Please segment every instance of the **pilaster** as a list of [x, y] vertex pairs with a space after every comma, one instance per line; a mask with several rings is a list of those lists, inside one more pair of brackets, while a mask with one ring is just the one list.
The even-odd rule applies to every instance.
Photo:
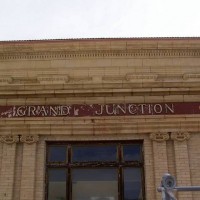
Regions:
[[[171, 134], [171, 139], [174, 140], [174, 146], [176, 165], [176, 173], [177, 185], [180, 186], [191, 186], [191, 181], [190, 168], [189, 161], [188, 146], [187, 141], [190, 137], [190, 134], [186, 132], [176, 132]], [[178, 195], [178, 199], [181, 200], [185, 200], [192, 199], [192, 192], [179, 192]]]
[[154, 159], [152, 146], [151, 139], [150, 141], [148, 137], [148, 139], [144, 139], [144, 157], [145, 163], [144, 161], [145, 175], [145, 196], [146, 200], [150, 200], [155, 199], [155, 189], [154, 184], [155, 186], [154, 173], [154, 167], [153, 162], [154, 164]]
[[1, 181], [1, 167], [3, 154], [3, 143], [0, 142], [0, 183]]
[[37, 145], [37, 149], [36, 152], [37, 156], [36, 165], [36, 174], [37, 174], [35, 182], [36, 183], [35, 188], [35, 199], [38, 200], [44, 200], [45, 192], [45, 160], [46, 156], [45, 151], [45, 140], [40, 139], [40, 141]]
[[23, 142], [22, 169], [21, 180], [20, 199], [21, 200], [25, 200], [29, 199], [30, 200], [34, 200], [35, 198], [35, 183], [36, 155], [36, 143], [38, 140], [39, 139], [38, 136], [32, 135], [24, 135], [20, 137], [20, 141]]
[[3, 200], [11, 200], [13, 199], [14, 179], [15, 160], [16, 152], [16, 145], [19, 140], [18, 136], [6, 135], [8, 136], [0, 136], [0, 142], [1, 142], [3, 146], [2, 151], [2, 158], [0, 176], [0, 199]]
[[[151, 141], [152, 139], [153, 145], [153, 150], [154, 166], [155, 184], [155, 188], [156, 188], [160, 185], [161, 179], [161, 178], [163, 175], [163, 174], [168, 172], [167, 154], [166, 144], [166, 140], [170, 139], [169, 138], [169, 134], [167, 133], [158, 132], [156, 133], [151, 133], [150, 136]], [[161, 198], [161, 194], [157, 192], [156, 193], [156, 200], [160, 200]]]

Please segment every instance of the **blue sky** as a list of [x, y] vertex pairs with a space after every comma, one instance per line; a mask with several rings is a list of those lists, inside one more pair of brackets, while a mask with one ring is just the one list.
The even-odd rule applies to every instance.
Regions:
[[1, 0], [0, 23], [0, 40], [16, 40], [53, 39], [76, 38], [95, 38], [118, 37], [189, 37], [200, 36], [200, 0]]

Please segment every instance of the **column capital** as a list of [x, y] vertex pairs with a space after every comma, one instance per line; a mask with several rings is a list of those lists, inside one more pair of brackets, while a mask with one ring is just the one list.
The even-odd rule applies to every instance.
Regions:
[[39, 140], [39, 136], [37, 135], [32, 135], [28, 134], [26, 135], [21, 135], [20, 138], [20, 142], [24, 143], [29, 144], [37, 143]]
[[35, 143], [39, 141], [39, 136], [37, 135], [32, 135], [28, 134], [26, 135], [0, 135], [0, 142], [7, 144], [21, 143], [31, 144]]
[[154, 132], [156, 133], [151, 133], [150, 135], [150, 139], [154, 141], [161, 142], [163, 142], [169, 140], [169, 134], [166, 132]]
[[179, 141], [180, 142], [185, 141], [190, 139], [190, 133], [186, 132], [172, 132], [171, 135], [171, 139], [175, 141]]
[[12, 144], [20, 142], [19, 141], [19, 136], [17, 135], [1, 135], [0, 138], [0, 142], [8, 144]]

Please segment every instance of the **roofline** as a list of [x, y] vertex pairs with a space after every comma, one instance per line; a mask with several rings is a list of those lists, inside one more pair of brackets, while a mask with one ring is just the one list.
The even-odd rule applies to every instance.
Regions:
[[119, 38], [76, 38], [58, 39], [48, 39], [24, 40], [10, 40], [0, 41], [0, 44], [6, 44], [25, 43], [45, 43], [52, 42], [50, 43], [59, 42], [70, 42], [91, 41], [119, 41], [123, 40], [134, 41], [142, 41], [140, 40], [147, 41], [160, 41], [167, 40], [165, 41], [184, 40], [200, 40], [200, 37], [123, 37]]

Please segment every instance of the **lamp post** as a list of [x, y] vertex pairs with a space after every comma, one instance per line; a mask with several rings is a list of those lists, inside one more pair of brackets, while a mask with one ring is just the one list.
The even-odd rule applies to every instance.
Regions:
[[162, 200], [176, 200], [176, 197], [175, 197], [173, 192], [176, 191], [200, 191], [200, 186], [176, 186], [176, 181], [175, 177], [169, 174], [169, 173], [165, 173], [167, 174], [164, 174], [161, 180], [161, 186], [157, 188], [157, 191], [162, 193]]

